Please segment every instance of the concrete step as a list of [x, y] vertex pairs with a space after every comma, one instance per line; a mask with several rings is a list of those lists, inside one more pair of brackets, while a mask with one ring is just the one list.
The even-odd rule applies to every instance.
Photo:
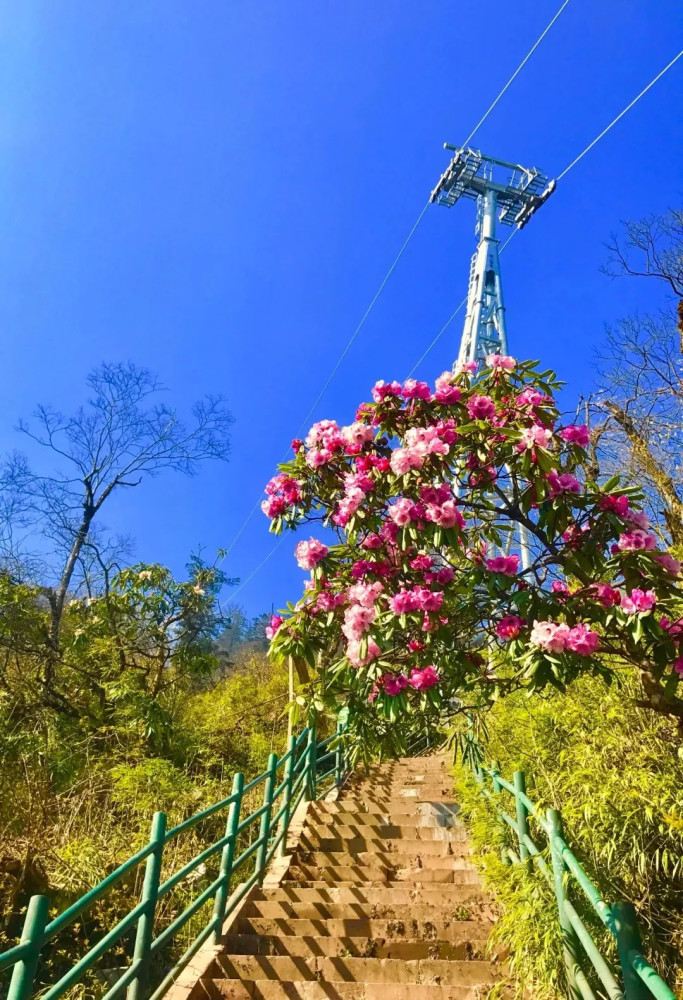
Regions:
[[332, 885], [326, 882], [302, 885], [284, 881], [278, 888], [260, 891], [254, 894], [253, 901], [260, 904], [267, 902], [290, 904], [294, 903], [356, 905], [409, 905], [448, 906], [482, 895], [480, 879], [476, 870], [459, 872], [461, 884], [447, 884], [437, 887], [426, 885], [408, 885], [403, 882], [382, 883], [381, 887], [351, 883]]
[[419, 901], [390, 902], [397, 890], [383, 893], [379, 902], [328, 902], [320, 900], [254, 900], [246, 903], [242, 912], [245, 919], [265, 919], [281, 921], [306, 920], [315, 922], [316, 926], [328, 921], [349, 921], [388, 920], [400, 922], [407, 926], [416, 923], [430, 923], [439, 927], [447, 925], [449, 920], [490, 922], [495, 914], [485, 895], [473, 887], [465, 887], [456, 895], [445, 898], [443, 893], [439, 893], [440, 899]]
[[449, 961], [434, 959], [402, 960], [347, 957], [328, 958], [322, 957], [311, 958], [280, 956], [243, 955], [223, 954], [217, 957], [218, 978], [252, 980], [279, 980], [283, 982], [316, 980], [328, 983], [353, 982], [388, 984], [413, 983], [460, 986], [490, 986], [495, 983], [497, 970], [495, 963], [484, 960]]
[[467, 833], [463, 824], [453, 827], [432, 827], [419, 824], [409, 825], [384, 824], [368, 825], [361, 823], [344, 823], [338, 822], [322, 822], [317, 820], [307, 823], [303, 835], [308, 838], [353, 840], [358, 839], [373, 843], [388, 840], [399, 840], [411, 842], [419, 841], [420, 843], [445, 839], [454, 841], [467, 839]]
[[406, 821], [402, 817], [411, 817], [406, 822], [411, 822], [417, 817], [438, 813], [445, 817], [456, 816], [458, 812], [458, 804], [451, 801], [442, 801], [424, 802], [415, 798], [411, 800], [404, 798], [389, 800], [378, 800], [371, 797], [361, 799], [349, 797], [344, 797], [335, 802], [319, 802], [310, 808], [310, 814], [316, 818], [336, 815], [341, 813], [357, 820], [362, 817], [387, 817], [390, 822], [402, 825]]
[[309, 808], [306, 825], [336, 825], [396, 826], [407, 829], [433, 826], [463, 828], [462, 823], [457, 814], [457, 808], [442, 807], [438, 804], [428, 804], [420, 803], [418, 808], [410, 807], [408, 812], [390, 814], [380, 811], [344, 811], [340, 808], [323, 811], [318, 806]]
[[[360, 852], [320, 851], [309, 851], [304, 847], [299, 848], [296, 855], [297, 861], [308, 866], [323, 867], [346, 867], [367, 866], [397, 869], [422, 868], [441, 868], [462, 867], [464, 858], [469, 855], [469, 845], [465, 842], [456, 842], [443, 845], [436, 843], [442, 849], [437, 853], [425, 850], [413, 852], [400, 851], [370, 851]], [[449, 846], [453, 851], [444, 850]]]
[[353, 884], [369, 882], [379, 883], [396, 882], [408, 882], [423, 883], [430, 882], [463, 884], [467, 881], [460, 876], [474, 870], [472, 866], [432, 868], [428, 867], [406, 869], [371, 866], [327, 866], [321, 867], [297, 864], [290, 867], [287, 874], [287, 881], [306, 882], [321, 882], [334, 885], [343, 882]]
[[350, 917], [343, 919], [311, 919], [299, 917], [278, 918], [257, 916], [240, 916], [230, 930], [236, 935], [285, 936], [327, 938], [333, 937], [368, 938], [385, 940], [392, 935], [401, 940], [458, 942], [485, 937], [490, 929], [490, 922], [453, 919], [434, 911], [424, 919], [417, 919], [410, 914], [409, 908], [405, 907], [405, 919], [362, 917]]
[[437, 856], [447, 856], [451, 854], [464, 854], [468, 849], [467, 841], [463, 839], [429, 839], [423, 840], [409, 839], [380, 839], [370, 840], [358, 838], [311, 837], [306, 831], [301, 839], [299, 855], [308, 850], [315, 852], [351, 855], [358, 859], [367, 855], [378, 856], [382, 855]]
[[383, 937], [353, 936], [328, 937], [313, 933], [305, 936], [266, 934], [230, 934], [225, 937], [223, 944], [228, 955], [242, 955], [345, 958], [350, 957], [410, 960], [429, 959], [442, 959], [448, 961], [469, 961], [484, 958], [488, 934], [485, 930], [476, 938], [471, 931], [461, 940], [417, 939], [401, 938], [391, 935]]
[[318, 980], [306, 980], [294, 981], [218, 979], [205, 983], [207, 1000], [279, 1000], [482, 1000], [481, 986], [451, 986], [396, 983], [330, 982]]

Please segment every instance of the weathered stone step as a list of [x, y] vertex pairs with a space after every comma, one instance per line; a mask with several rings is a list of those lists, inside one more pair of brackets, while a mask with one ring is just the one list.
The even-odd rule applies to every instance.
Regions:
[[287, 874], [288, 881], [321, 882], [334, 885], [340, 882], [353, 883], [373, 882], [378, 883], [394, 881], [424, 883], [428, 882], [447, 883], [462, 883], [466, 881], [461, 876], [474, 869], [464, 865], [460, 868], [450, 867], [435, 868], [427, 867], [406, 869], [369, 866], [329, 866], [321, 867], [298, 864], [290, 867]]
[[467, 842], [463, 839], [429, 839], [423, 840], [409, 839], [380, 839], [370, 840], [359, 838], [312, 837], [306, 832], [301, 839], [300, 856], [307, 850], [337, 855], [353, 855], [355, 860], [363, 858], [368, 854], [374, 857], [387, 855], [432, 856], [447, 856], [451, 854], [464, 854], [467, 850]]
[[345, 823], [315, 821], [306, 825], [304, 833], [305, 838], [335, 839], [352, 840], [359, 839], [374, 843], [378, 841], [389, 840], [417, 841], [421, 842], [439, 840], [467, 840], [467, 833], [463, 824], [453, 827], [440, 827], [426, 826], [422, 824], [404, 825], [387, 824], [367, 825], [360, 823]]
[[337, 801], [317, 803], [311, 807], [311, 815], [318, 817], [339, 814], [351, 815], [357, 818], [361, 816], [379, 816], [388, 817], [391, 822], [403, 822], [399, 817], [413, 817], [436, 812], [444, 816], [457, 815], [459, 806], [454, 801], [431, 800], [423, 801], [414, 797], [389, 800], [381, 800], [374, 798], [343, 797]]
[[311, 958], [281, 956], [235, 955], [220, 954], [216, 961], [220, 974], [219, 978], [253, 980], [279, 980], [283, 982], [315, 980], [331, 983], [351, 981], [382, 984], [413, 983], [464, 986], [492, 986], [496, 980], [496, 966], [492, 962], [484, 960], [445, 961], [436, 959], [401, 960], [348, 957], [327, 958], [323, 957]]
[[457, 808], [442, 807], [440, 804], [420, 803], [418, 808], [410, 808], [408, 812], [390, 814], [380, 811], [343, 811], [339, 809], [326, 811], [310, 808], [306, 825], [338, 825], [396, 826], [408, 829], [429, 826], [462, 827], [462, 822], [458, 817]]
[[384, 939], [392, 935], [401, 940], [426, 941], [432, 943], [436, 941], [460, 942], [485, 937], [490, 927], [488, 922], [454, 919], [438, 911], [418, 920], [410, 914], [409, 907], [404, 907], [405, 917], [401, 919], [392, 918], [358, 917], [353, 916], [343, 919], [310, 919], [299, 917], [276, 918], [257, 916], [239, 916], [230, 932], [238, 935], [251, 935], [287, 937], [292, 936], [338, 937]]
[[[464, 866], [462, 859], [468, 856], [469, 848], [466, 842], [455, 842], [442, 845], [436, 844], [443, 849], [436, 854], [427, 851], [407, 852], [402, 850], [393, 852], [385, 851], [348, 852], [330, 851], [307, 851], [304, 846], [297, 851], [297, 861], [308, 866], [323, 867], [344, 867], [369, 866], [394, 869], [415, 868], [455, 868]], [[443, 850], [444, 847], [451, 847], [452, 851]]]
[[475, 870], [458, 872], [462, 884], [447, 884], [437, 887], [416, 885], [410, 886], [403, 882], [382, 883], [381, 887], [349, 883], [332, 886], [325, 882], [314, 884], [299, 885], [284, 881], [278, 888], [260, 891], [252, 896], [253, 902], [304, 903], [325, 904], [394, 905], [405, 904], [448, 905], [472, 898], [476, 894], [481, 895], [480, 878]]
[[272, 934], [228, 934], [224, 940], [224, 946], [228, 955], [288, 956], [302, 958], [321, 956], [333, 958], [344, 957], [411, 960], [428, 959], [442, 959], [447, 961], [484, 959], [488, 934], [484, 931], [476, 938], [471, 931], [463, 939], [445, 940], [410, 939], [391, 936], [386, 937], [350, 936], [330, 937], [312, 933], [307, 936]]
[[486, 897], [474, 887], [458, 887], [458, 893], [444, 898], [444, 892], [439, 892], [439, 899], [421, 901], [389, 902], [398, 890], [394, 889], [391, 893], [383, 892], [379, 901], [328, 902], [320, 900], [254, 900], [246, 903], [242, 912], [245, 919], [262, 918], [281, 921], [290, 920], [309, 920], [319, 924], [323, 921], [395, 920], [406, 924], [431, 922], [439, 928], [450, 920], [469, 921], [490, 921], [493, 916], [492, 908]]
[[481, 1000], [480, 986], [454, 986], [390, 983], [384, 984], [356, 982], [331, 982], [315, 980], [306, 981], [248, 980], [218, 979], [205, 983], [208, 1000], [282, 1000]]

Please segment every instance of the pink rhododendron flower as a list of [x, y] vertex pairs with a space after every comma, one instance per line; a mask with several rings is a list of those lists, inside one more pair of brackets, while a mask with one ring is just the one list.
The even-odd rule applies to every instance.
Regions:
[[652, 534], [640, 528], [635, 529], [624, 533], [619, 536], [617, 549], [623, 551], [650, 551], [656, 549], [657, 545], [657, 538]]
[[396, 381], [387, 384], [384, 380], [378, 380], [372, 390], [372, 395], [375, 402], [379, 403], [390, 396], [400, 397], [402, 392], [402, 387], [400, 383]]
[[370, 550], [378, 549], [382, 546], [383, 542], [381, 537], [376, 533], [372, 532], [365, 537], [361, 542], [361, 547]]
[[619, 591], [607, 584], [603, 583], [595, 583], [590, 586], [589, 591], [594, 595], [596, 600], [604, 607], [607, 608], [619, 604], [621, 600], [621, 595]]
[[386, 694], [392, 697], [401, 693], [409, 684], [408, 678], [402, 674], [397, 675], [383, 674], [381, 680]]
[[484, 420], [489, 419], [494, 416], [496, 411], [495, 404], [490, 396], [474, 394], [470, 398], [467, 404], [468, 413], [471, 419], [479, 419]]
[[599, 645], [599, 635], [584, 624], [581, 623], [570, 629], [566, 639], [566, 649], [567, 649], [581, 656], [588, 656], [593, 654], [597, 649]]
[[630, 595], [622, 594], [621, 599], [621, 608], [628, 614], [634, 614], [638, 612], [646, 612], [651, 610], [654, 606], [657, 600], [656, 595], [653, 590], [644, 591], [639, 588], [634, 588]]
[[628, 521], [637, 528], [643, 530], [648, 529], [650, 524], [649, 518], [645, 512], [641, 511], [629, 511], [627, 517]]
[[372, 638], [368, 638], [366, 655], [361, 658], [360, 653], [360, 641], [353, 639], [348, 642], [346, 653], [348, 659], [353, 667], [358, 668], [366, 665], [376, 658], [382, 653], [377, 643]]
[[517, 574], [519, 568], [520, 558], [516, 553], [509, 556], [502, 556], [491, 558], [486, 560], [486, 567], [489, 571], [509, 576], [513, 576]]
[[425, 456], [433, 454], [447, 455], [449, 451], [449, 445], [443, 441], [440, 432], [444, 426], [433, 425], [426, 427], [415, 427], [408, 429], [405, 436], [406, 450]]
[[272, 640], [280, 627], [283, 623], [284, 619], [277, 615], [272, 615], [269, 623], [265, 629], [265, 635], [268, 640]]
[[410, 378], [404, 382], [402, 389], [402, 394], [405, 399], [416, 399], [431, 400], [431, 391], [427, 383]]
[[570, 473], [566, 473], [558, 474], [554, 472], [549, 472], [546, 478], [549, 486], [549, 493], [550, 497], [555, 497], [563, 493], [568, 493], [579, 494], [581, 491], [581, 486], [578, 480]]
[[391, 610], [395, 615], [399, 615], [409, 613], [413, 611], [418, 610], [419, 606], [418, 598], [414, 592], [403, 589], [393, 596], [389, 600]]
[[395, 475], [404, 475], [413, 468], [421, 468], [424, 463], [424, 455], [408, 448], [397, 448], [392, 453], [390, 463], [391, 468]]
[[424, 511], [421, 505], [415, 503], [407, 498], [401, 498], [389, 508], [388, 513], [391, 519], [397, 526], [402, 527], [413, 521], [417, 521], [424, 515]]
[[411, 687], [418, 691], [422, 691], [427, 690], [439, 683], [439, 676], [435, 667], [431, 665], [421, 669], [413, 669], [411, 673], [409, 683]]
[[570, 525], [562, 535], [562, 540], [569, 548], [576, 549], [580, 547], [583, 540], [583, 536], [587, 534], [590, 530], [590, 526], [587, 522], [580, 527], [575, 524]]
[[516, 401], [519, 406], [525, 406], [529, 405], [534, 406], [543, 405], [553, 401], [545, 395], [530, 387], [524, 390], [516, 397]]
[[455, 574], [453, 568], [450, 566], [444, 566], [435, 572], [426, 574], [425, 575], [425, 580], [430, 583], [434, 582], [442, 586], [444, 586], [453, 581]]
[[424, 553], [420, 553], [415, 558], [411, 560], [409, 564], [411, 568], [417, 571], [428, 571], [432, 568], [433, 562], [432, 558], [428, 555]]
[[530, 636], [530, 642], [550, 652], [559, 653], [565, 649], [570, 630], [568, 625], [564, 623], [555, 623], [551, 621], [536, 621], [533, 624]]
[[273, 518], [283, 513], [300, 500], [302, 496], [300, 483], [283, 473], [279, 473], [267, 483], [265, 489], [268, 499], [262, 502], [261, 507], [266, 516]]
[[352, 605], [346, 609], [344, 616], [344, 623], [341, 630], [350, 642], [360, 640], [365, 632], [376, 618], [376, 612], [373, 606], [367, 607], [359, 605]]
[[461, 390], [456, 386], [452, 384], [453, 373], [449, 371], [445, 371], [436, 379], [435, 386], [434, 401], [444, 404], [451, 404], [457, 402], [461, 396]]
[[629, 510], [629, 498], [625, 495], [620, 496], [606, 495], [600, 498], [598, 502], [598, 507], [604, 510], [613, 512], [623, 518], [626, 517]]
[[358, 604], [364, 607], [371, 608], [384, 589], [382, 582], [377, 581], [371, 584], [357, 583], [349, 588], [346, 595], [350, 604]]
[[461, 512], [457, 508], [455, 500], [447, 500], [442, 505], [428, 504], [425, 509], [425, 517], [440, 527], [447, 528], [457, 527], [463, 531], [465, 527], [465, 519]]
[[456, 374], [465, 373], [473, 374], [477, 371], [478, 367], [478, 361], [466, 361], [464, 362], [458, 362], [455, 369]]
[[318, 540], [312, 538], [307, 541], [303, 541], [299, 542], [295, 549], [295, 556], [299, 567], [305, 570], [312, 570], [328, 553], [328, 547]]
[[681, 562], [668, 553], [662, 553], [654, 557], [657, 562], [672, 576], [678, 576], [681, 569]]
[[426, 588], [414, 588], [413, 593], [418, 603], [417, 606], [420, 610], [427, 611], [438, 611], [441, 607], [443, 603], [443, 592], [434, 592]]
[[409, 640], [407, 649], [411, 652], [417, 652], [422, 650], [426, 648], [425, 644], [419, 640]]
[[344, 593], [339, 593], [335, 594], [327, 590], [319, 593], [316, 600], [316, 609], [323, 611], [329, 611], [346, 603], [346, 597]]
[[556, 594], [569, 595], [570, 591], [566, 583], [565, 582], [556, 580], [552, 582], [551, 587], [551, 591]]
[[513, 614], [510, 614], [501, 619], [496, 628], [496, 635], [501, 639], [508, 641], [517, 637], [522, 626], [526, 624], [525, 620]]
[[525, 450], [537, 447], [547, 448], [552, 438], [552, 432], [548, 429], [539, 425], [533, 425], [530, 427], [524, 428], [521, 433], [521, 439], [517, 446], [517, 450]]
[[379, 694], [381, 689], [376, 682], [372, 688], [368, 696], [367, 701], [370, 705], [375, 701]]
[[517, 362], [515, 358], [510, 356], [503, 356], [499, 354], [488, 354], [485, 359], [486, 366], [496, 370], [512, 371], [516, 366]]
[[373, 440], [374, 436], [374, 432], [373, 427], [361, 422], [354, 422], [354, 423], [341, 429], [342, 434], [348, 443], [362, 445]]
[[575, 444], [584, 449], [588, 447], [590, 440], [589, 430], [587, 426], [581, 425], [569, 425], [558, 432], [561, 438], [568, 443]]
[[683, 655], [676, 658], [673, 662], [673, 670], [683, 677]]

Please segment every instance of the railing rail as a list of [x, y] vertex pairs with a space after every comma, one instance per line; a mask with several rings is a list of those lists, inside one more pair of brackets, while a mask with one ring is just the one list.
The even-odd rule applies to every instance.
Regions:
[[[512, 783], [504, 779], [496, 766], [486, 767], [470, 759], [470, 766], [482, 794], [489, 801], [502, 826], [513, 830], [515, 847], [505, 846], [501, 852], [504, 863], [523, 864], [528, 868], [535, 864], [547, 882], [554, 889], [561, 929], [568, 990], [571, 1000], [595, 1000], [595, 995], [582, 968], [583, 956], [589, 960], [608, 997], [612, 1000], [674, 1000], [674, 994], [644, 957], [634, 907], [626, 902], [606, 903], [563, 838], [561, 815], [557, 810], [548, 810], [545, 817], [527, 795], [524, 772], [516, 771]], [[615, 939], [622, 981], [621, 986], [569, 898], [574, 884], [579, 886], [594, 911]], [[546, 847], [540, 847], [530, 838], [529, 817], [533, 819], [546, 839]], [[514, 817], [503, 808], [503, 792], [514, 798]], [[547, 863], [542, 855], [547, 847], [551, 863]]]
[[[127, 1000], [159, 1000], [209, 937], [218, 944], [223, 923], [253, 885], [262, 882], [268, 865], [276, 853], [284, 853], [291, 817], [304, 797], [315, 801], [322, 785], [332, 779], [326, 788], [341, 784], [345, 776], [347, 756], [342, 726], [336, 733], [318, 742], [314, 725], [289, 741], [287, 750], [281, 759], [271, 753], [267, 770], [245, 785], [243, 774], [235, 774], [231, 795], [166, 831], [166, 814], [154, 813], [149, 843], [53, 920], [48, 922], [49, 897], [37, 894], [30, 899], [19, 944], [0, 954], [0, 972], [13, 968], [7, 1000], [27, 1000], [39, 988], [42, 1000], [56, 1000], [82, 979], [89, 969], [135, 927], [135, 940], [131, 962], [104, 995], [103, 1000], [113, 1000], [127, 990]], [[53, 984], [36, 983], [41, 956], [60, 932], [72, 926], [80, 916], [145, 861], [145, 871], [140, 901], [95, 943], [77, 962]], [[225, 835], [161, 882], [161, 874], [165, 847], [204, 819], [222, 813], [226, 814]], [[157, 902], [217, 853], [221, 851], [219, 875], [158, 933], [154, 934]], [[186, 950], [153, 990], [150, 984], [152, 961], [202, 907], [213, 899], [213, 912]], [[264, 784], [263, 803], [246, 817], [240, 816], [245, 794]], [[231, 893], [234, 874], [255, 855], [253, 872]], [[238, 838], [249, 830], [249, 843], [235, 858]]]

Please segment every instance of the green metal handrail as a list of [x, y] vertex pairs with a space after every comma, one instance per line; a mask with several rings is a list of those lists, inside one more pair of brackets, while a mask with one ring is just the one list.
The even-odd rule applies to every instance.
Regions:
[[[525, 777], [523, 771], [516, 771], [512, 784], [502, 777], [497, 766], [485, 767], [472, 760], [470, 765], [483, 796], [489, 801], [503, 827], [510, 827], [516, 836], [517, 850], [507, 846], [500, 852], [504, 863], [524, 864], [529, 869], [535, 864], [555, 893], [562, 936], [568, 988], [571, 1000], [595, 1000], [595, 995], [581, 966], [582, 953], [588, 958], [610, 1000], [675, 1000], [674, 994], [644, 958], [634, 906], [625, 902], [606, 904], [563, 838], [560, 811], [549, 809], [545, 817], [526, 794]], [[569, 882], [567, 875], [573, 876], [595, 912], [616, 941], [622, 981], [620, 985], [568, 896]], [[542, 855], [544, 848], [538, 847], [530, 837], [529, 817], [532, 817], [546, 837], [551, 861], [549, 866]], [[513, 796], [515, 808], [514, 819], [501, 805], [503, 791]], [[491, 784], [490, 790], [486, 785], [487, 779]]]
[[[321, 784], [332, 776], [334, 786], [342, 783], [347, 770], [347, 754], [342, 726], [338, 726], [336, 733], [318, 742], [314, 725], [295, 737], [291, 735], [286, 753], [280, 758], [271, 753], [266, 771], [245, 785], [243, 774], [235, 774], [231, 795], [167, 830], [165, 812], [154, 813], [149, 843], [49, 923], [47, 895], [31, 896], [19, 944], [0, 954], [0, 972], [13, 967], [7, 1000], [27, 1000], [37, 988], [41, 988], [41, 1000], [56, 1000], [83, 978], [84, 974], [128, 932], [137, 927], [131, 963], [102, 998], [113, 1000], [127, 988], [127, 1000], [159, 1000], [208, 938], [218, 944], [224, 922], [253, 885], [262, 883], [268, 865], [276, 853], [284, 854], [291, 817], [303, 799], [316, 800]], [[64, 975], [45, 989], [45, 984], [34, 985], [42, 950], [59, 934], [144, 861], [145, 873], [140, 901], [109, 930]], [[161, 872], [165, 846], [203, 820], [226, 810], [226, 834], [161, 883]], [[213, 855], [221, 852], [220, 874], [155, 937], [154, 926], [157, 902]], [[152, 992], [150, 985], [150, 962], [202, 907], [213, 898], [213, 913], [187, 949]], [[240, 815], [245, 794], [263, 783], [264, 790], [263, 804], [243, 819]], [[255, 855], [253, 872], [230, 894], [230, 886], [234, 873]], [[240, 855], [235, 858], [236, 840], [258, 820], [258, 829]], [[332, 766], [320, 773], [319, 764], [332, 759]]]

